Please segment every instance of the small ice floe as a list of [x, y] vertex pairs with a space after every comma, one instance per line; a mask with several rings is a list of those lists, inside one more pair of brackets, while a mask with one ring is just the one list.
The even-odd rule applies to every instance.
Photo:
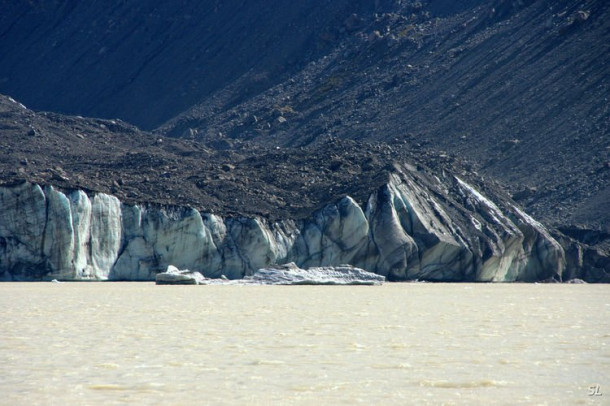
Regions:
[[50, 282], [55, 283], [65, 283], [56, 279], [54, 279]]
[[175, 285], [196, 285], [201, 283], [205, 278], [201, 273], [188, 270], [180, 270], [173, 265], [169, 265], [166, 272], [161, 273], [157, 274], [155, 280], [157, 285], [164, 285], [168, 284]]
[[215, 285], [380, 285], [385, 281], [385, 277], [348, 265], [317, 267], [302, 269], [293, 263], [274, 265], [260, 269], [250, 276], [237, 280], [229, 280], [225, 277], [214, 279], [205, 278], [200, 273], [187, 270], [182, 271], [170, 265], [167, 272], [156, 274], [156, 284], [192, 284]]
[[245, 278], [258, 284], [289, 285], [377, 285], [382, 284], [385, 280], [384, 276], [378, 275], [350, 265], [329, 266], [323, 267], [313, 267], [306, 269], [301, 269], [294, 262], [282, 265], [274, 265], [260, 269], [251, 276]]

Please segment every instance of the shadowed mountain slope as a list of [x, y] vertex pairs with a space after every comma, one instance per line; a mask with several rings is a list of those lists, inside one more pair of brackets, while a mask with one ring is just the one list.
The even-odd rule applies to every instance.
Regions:
[[351, 0], [291, 2], [276, 0], [258, 2], [239, 0], [183, 0], [167, 2], [155, 0], [133, 2], [56, 0], [52, 1], [13, 1], [1, 0], [0, 9], [0, 93], [10, 95], [34, 109], [109, 118], [120, 118], [144, 128], [150, 129], [202, 101], [210, 94], [239, 79], [248, 86], [242, 90], [241, 98], [256, 93], [297, 72], [302, 65], [334, 48], [338, 27], [353, 13], [371, 14], [377, 10], [393, 9], [392, 1], [355, 1]]

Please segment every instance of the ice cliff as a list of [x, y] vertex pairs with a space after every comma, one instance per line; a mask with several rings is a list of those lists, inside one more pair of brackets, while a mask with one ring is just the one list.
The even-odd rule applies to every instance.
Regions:
[[87, 194], [81, 190], [61, 191], [53, 187], [26, 183], [0, 187], [0, 280], [112, 280], [151, 281], [170, 265], [200, 273], [208, 278], [240, 279], [270, 265], [292, 262], [303, 268], [348, 264], [385, 276], [388, 280], [475, 281], [534, 281], [561, 277], [565, 264], [564, 251], [543, 226], [505, 200], [499, 205], [456, 176], [444, 176], [443, 180], [408, 167], [396, 166], [385, 184], [373, 191], [364, 206], [347, 196], [315, 212], [308, 219], [271, 222], [258, 218], [226, 218], [189, 208], [123, 204], [115, 197], [104, 194]]

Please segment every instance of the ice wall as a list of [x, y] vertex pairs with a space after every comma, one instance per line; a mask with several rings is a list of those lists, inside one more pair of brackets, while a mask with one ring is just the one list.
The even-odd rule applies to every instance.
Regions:
[[286, 220], [272, 223], [256, 218], [228, 218], [202, 213], [190, 208], [122, 204], [115, 197], [100, 193], [89, 196], [82, 191], [65, 192], [28, 183], [0, 188], [0, 280], [152, 280], [169, 265], [200, 272], [207, 277], [242, 278], [267, 265], [294, 262], [301, 267], [350, 264], [384, 276], [391, 280], [474, 281], [535, 281], [561, 276], [565, 265], [564, 251], [541, 225], [514, 206], [505, 205], [503, 210], [469, 184], [455, 177], [425, 179], [401, 170], [389, 175], [387, 183], [371, 193], [363, 208], [348, 196], [319, 210], [306, 220]]

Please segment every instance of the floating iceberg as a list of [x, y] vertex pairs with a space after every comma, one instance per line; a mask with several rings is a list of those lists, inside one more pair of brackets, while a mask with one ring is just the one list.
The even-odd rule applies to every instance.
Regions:
[[225, 278], [215, 279], [204, 278], [200, 273], [187, 270], [178, 270], [175, 266], [169, 265], [167, 272], [156, 274], [156, 284], [192, 284], [215, 285], [339, 285], [380, 285], [385, 281], [385, 277], [348, 265], [321, 267], [314, 267], [306, 269], [302, 269], [292, 263], [281, 265], [275, 265], [257, 270], [254, 274], [243, 279], [229, 280]]
[[174, 285], [193, 285], [202, 284], [205, 278], [200, 272], [195, 272], [188, 270], [180, 270], [173, 265], [169, 265], [166, 272], [161, 273], [157, 274], [155, 280], [157, 285], [165, 285], [169, 284]]

